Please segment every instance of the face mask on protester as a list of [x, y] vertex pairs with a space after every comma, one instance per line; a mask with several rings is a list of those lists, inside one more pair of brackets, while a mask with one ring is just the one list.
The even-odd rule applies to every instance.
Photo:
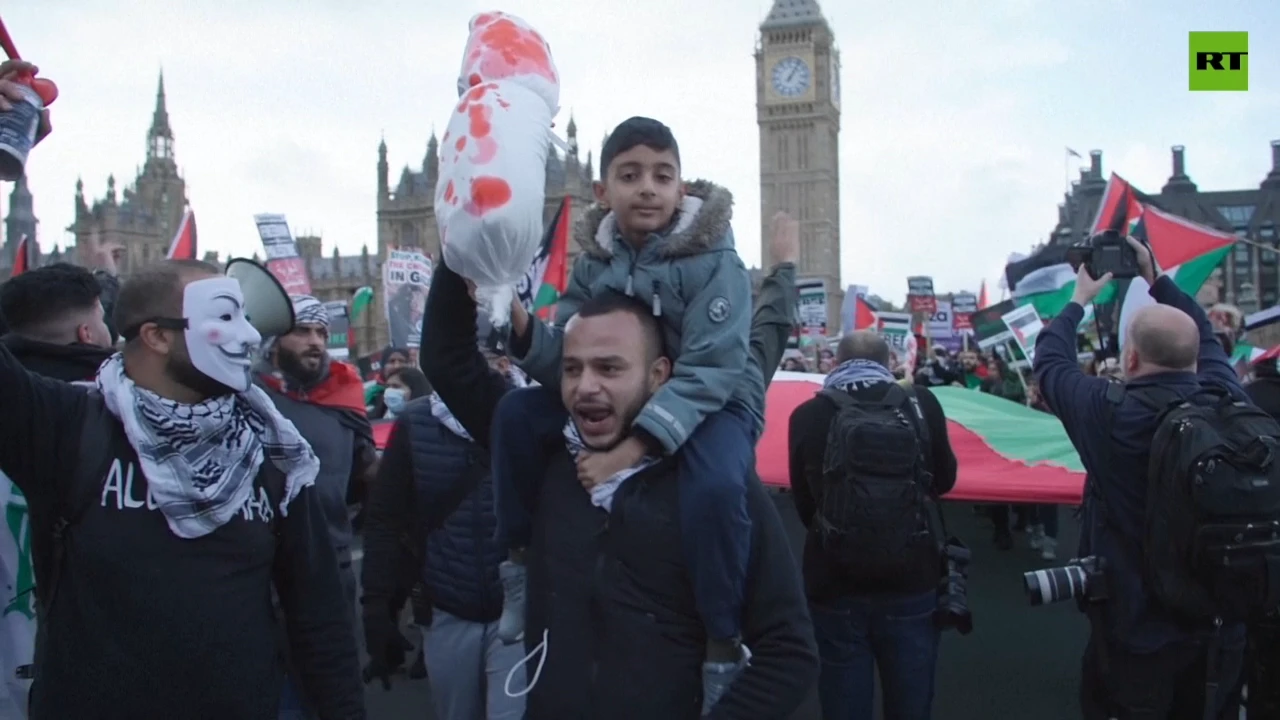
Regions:
[[387, 387], [383, 393], [383, 400], [388, 410], [399, 415], [405, 404], [407, 399], [407, 391], [401, 388]]
[[249, 324], [244, 312], [244, 298], [238, 280], [226, 277], [216, 277], [190, 282], [184, 290], [185, 345], [189, 363], [201, 374], [218, 384], [235, 392], [244, 392], [250, 386], [251, 370], [251, 351], [259, 345], [262, 336]]

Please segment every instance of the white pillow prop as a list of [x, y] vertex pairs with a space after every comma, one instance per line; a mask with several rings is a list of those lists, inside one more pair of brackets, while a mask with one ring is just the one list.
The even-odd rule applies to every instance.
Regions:
[[476, 284], [477, 297], [494, 327], [507, 325], [516, 289], [539, 250], [542, 238], [547, 154], [553, 139], [551, 128], [559, 103], [559, 79], [546, 41], [523, 20], [499, 11], [473, 16], [458, 83], [460, 98], [441, 142], [435, 208], [444, 259], [451, 269]]
[[554, 115], [558, 114], [560, 87], [558, 72], [553, 61], [549, 46], [542, 36], [521, 18], [501, 12], [493, 11], [475, 15], [469, 23], [469, 35], [458, 80], [458, 91], [460, 96], [472, 87], [489, 82], [508, 81], [518, 83], [542, 97]]
[[477, 297], [495, 327], [506, 326], [517, 287], [540, 248], [544, 222], [546, 160], [551, 139], [551, 111], [541, 97], [518, 83], [502, 82], [474, 86], [463, 96], [450, 120], [440, 148], [440, 163], [434, 207], [439, 226], [444, 260], [453, 271], [476, 284]]

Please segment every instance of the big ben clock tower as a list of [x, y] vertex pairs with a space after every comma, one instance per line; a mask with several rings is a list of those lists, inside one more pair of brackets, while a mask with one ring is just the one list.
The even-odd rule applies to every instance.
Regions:
[[821, 282], [827, 289], [827, 336], [838, 334], [843, 290], [840, 281], [839, 194], [840, 63], [833, 34], [816, 0], [774, 0], [770, 13], [760, 27], [761, 34], [755, 55], [757, 75], [757, 114], [760, 133], [762, 238], [770, 237], [772, 216], [780, 209], [793, 215], [800, 223], [801, 241], [798, 273], [801, 284]]

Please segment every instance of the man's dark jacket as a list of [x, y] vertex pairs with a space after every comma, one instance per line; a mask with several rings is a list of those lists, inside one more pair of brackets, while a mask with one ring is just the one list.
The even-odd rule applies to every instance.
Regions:
[[114, 353], [114, 349], [84, 344], [59, 345], [30, 339], [11, 333], [0, 338], [1, 342], [27, 370], [46, 377], [67, 382], [94, 380], [100, 365]]
[[[362, 573], [365, 596], [392, 599], [397, 588], [398, 556], [404, 549], [405, 537], [425, 538], [425, 553], [420, 574], [431, 606], [469, 622], [486, 623], [497, 621], [502, 612], [502, 592], [497, 567], [507, 557], [494, 538], [497, 525], [487, 451], [471, 441], [457, 436], [433, 415], [429, 399], [421, 398], [410, 403], [398, 417], [384, 452], [365, 520], [365, 557]], [[423, 543], [414, 540], [411, 553], [422, 555]]]
[[[813, 522], [817, 509], [816, 501], [823, 482], [822, 474], [829, 428], [836, 415], [835, 404], [826, 397], [816, 396], [797, 407], [791, 415], [789, 429], [789, 460], [791, 485], [796, 508], [802, 522], [809, 530], [806, 537], [803, 560], [803, 572], [809, 599], [821, 604], [848, 595], [871, 593], [917, 594], [935, 589], [941, 573], [940, 558], [934, 553], [912, 560], [915, 570], [898, 585], [869, 588], [837, 570], [825, 549], [820, 535], [814, 531]], [[933, 475], [932, 491], [936, 495], [945, 494], [953, 488], [956, 480], [957, 462], [948, 438], [945, 415], [936, 397], [924, 386], [914, 386], [914, 390], [928, 430], [930, 443], [926, 450], [926, 463]], [[892, 383], [877, 383], [859, 387], [851, 394], [857, 399], [871, 402], [882, 400]]]
[[[1080, 555], [1097, 554], [1110, 563], [1111, 599], [1103, 609], [1107, 634], [1123, 648], [1134, 653], [1154, 652], [1176, 642], [1194, 640], [1200, 629], [1184, 627], [1156, 604], [1144, 582], [1142, 564], [1149, 455], [1159, 416], [1132, 396], [1132, 392], [1146, 387], [1159, 387], [1187, 398], [1206, 385], [1224, 389], [1240, 400], [1247, 400], [1228, 357], [1216, 338], [1204, 310], [1166, 276], [1161, 276], [1149, 291], [1157, 302], [1180, 309], [1194, 319], [1200, 331], [1198, 372], [1163, 372], [1127, 381], [1128, 394], [1118, 406], [1107, 400], [1108, 379], [1085, 375], [1078, 364], [1076, 333], [1085, 311], [1079, 304], [1070, 303], [1037, 337], [1033, 367], [1043, 400], [1063, 424], [1090, 478], [1082, 521]], [[1229, 629], [1231, 634], [1244, 632], [1242, 627]]]
[[[535, 507], [529, 562], [526, 644], [531, 651], [548, 635], [548, 652], [537, 684], [528, 695], [527, 720], [698, 718], [700, 710], [701, 670], [706, 641], [683, 560], [678, 522], [676, 456], [637, 475], [616, 492], [611, 513], [595, 507], [579, 484], [568, 451], [554, 452]], [[748, 508], [753, 520], [752, 552], [743, 622], [744, 642], [755, 653], [750, 666], [713, 710], [710, 718], [788, 718], [817, 679], [817, 655], [802, 589], [781, 520], [762, 486], [753, 478], [748, 487]], [[422, 368], [457, 418], [480, 445], [488, 447], [491, 418], [507, 385], [492, 376], [476, 345], [474, 304], [469, 300], [464, 282], [442, 263], [433, 278], [422, 332], [433, 341], [421, 353]], [[776, 356], [763, 367], [777, 366]], [[538, 662], [529, 663], [530, 678]]]
[[1274, 418], [1280, 419], [1280, 375], [1277, 371], [1275, 360], [1270, 360], [1258, 364], [1254, 369], [1255, 379], [1246, 386], [1245, 390], [1256, 405]]

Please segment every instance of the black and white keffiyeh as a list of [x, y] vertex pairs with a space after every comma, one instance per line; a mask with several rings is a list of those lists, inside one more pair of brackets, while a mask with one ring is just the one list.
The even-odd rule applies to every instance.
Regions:
[[[659, 457], [646, 456], [632, 467], [618, 472], [591, 488], [590, 493], [593, 504], [609, 512], [611, 508], [613, 495], [623, 482], [639, 472], [659, 462]], [[571, 417], [566, 423], [563, 432], [567, 448], [575, 462], [587, 449]]]
[[329, 329], [331, 321], [329, 314], [324, 304], [311, 295], [293, 295], [289, 297], [293, 305], [295, 316], [295, 325], [312, 325], [319, 326]]
[[282, 515], [302, 489], [315, 483], [320, 461], [292, 423], [281, 415], [263, 390], [255, 386], [242, 393], [214, 398], [195, 404], [178, 403], [136, 386], [126, 375], [122, 355], [118, 353], [102, 364], [95, 381], [108, 409], [120, 420], [136, 453], [151, 494], [175, 535], [190, 540], [212, 533], [242, 511], [254, 491], [255, 479], [265, 457], [286, 475], [285, 495], [278, 508]]

